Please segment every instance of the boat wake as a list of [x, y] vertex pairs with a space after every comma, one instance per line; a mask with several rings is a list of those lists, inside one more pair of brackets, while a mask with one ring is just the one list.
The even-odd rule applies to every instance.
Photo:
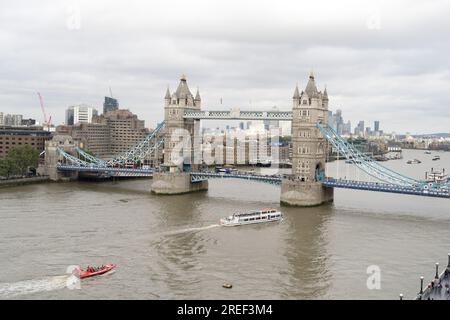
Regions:
[[218, 227], [220, 227], [220, 225], [218, 224], [214, 224], [209, 226], [199, 227], [188, 228], [177, 230], [171, 231], [163, 233], [162, 235], [166, 236], [167, 235], [175, 235], [184, 233], [201, 231], [210, 229]]
[[72, 275], [64, 275], [60, 276], [55, 276], [39, 279], [32, 280], [28, 280], [12, 283], [0, 283], [0, 299], [12, 298], [24, 295], [27, 295], [41, 292], [58, 290], [66, 287], [69, 279]]

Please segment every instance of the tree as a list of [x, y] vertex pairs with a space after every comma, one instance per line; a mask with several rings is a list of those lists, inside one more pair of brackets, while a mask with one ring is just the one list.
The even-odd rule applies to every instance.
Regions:
[[13, 174], [13, 165], [11, 161], [11, 160], [6, 157], [0, 159], [0, 177], [4, 177], [9, 178], [9, 176]]
[[36, 149], [29, 145], [23, 145], [15, 147], [9, 151], [8, 155], [2, 160], [2, 165], [3, 171], [7, 174], [4, 176], [9, 176], [12, 174], [26, 175], [30, 167], [33, 168], [37, 168], [39, 161], [39, 153]]

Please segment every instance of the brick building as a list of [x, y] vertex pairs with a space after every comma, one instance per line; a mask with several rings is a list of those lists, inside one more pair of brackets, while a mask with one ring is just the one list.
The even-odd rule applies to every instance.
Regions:
[[[111, 111], [101, 115], [93, 116], [92, 123], [82, 123], [71, 126], [58, 126], [57, 130], [57, 134], [66, 134], [72, 136], [74, 140], [78, 142], [81, 148], [93, 153], [97, 157], [107, 160], [111, 159], [135, 147], [138, 143], [146, 138], [150, 132], [145, 126], [145, 121], [139, 120], [137, 116], [128, 110], [119, 109]], [[146, 162], [152, 165], [158, 165], [160, 161], [158, 159], [162, 157], [162, 153], [156, 153], [148, 158]]]
[[48, 131], [44, 131], [42, 127], [22, 127], [4, 126], [0, 126], [0, 157], [6, 156], [11, 149], [17, 146], [25, 145], [29, 145], [33, 147], [40, 152], [44, 151], [45, 145], [45, 141], [52, 139], [52, 133]]

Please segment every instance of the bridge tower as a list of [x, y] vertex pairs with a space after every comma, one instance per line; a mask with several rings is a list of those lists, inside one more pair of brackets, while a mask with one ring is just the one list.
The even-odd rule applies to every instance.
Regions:
[[281, 189], [281, 203], [293, 206], [313, 206], [328, 202], [333, 200], [333, 189], [325, 187], [321, 184], [320, 180], [325, 174], [325, 165], [327, 150], [327, 142], [316, 126], [317, 122], [326, 124], [328, 116], [328, 97], [326, 87], [323, 93], [317, 89], [315, 81], [314, 75], [311, 71], [305, 91], [299, 92], [298, 86], [296, 86], [293, 97], [292, 143], [292, 173], [289, 178], [283, 179]]
[[61, 149], [70, 154], [76, 155], [75, 149], [77, 146], [72, 137], [67, 135], [55, 135], [52, 139], [45, 142], [45, 160], [44, 164], [40, 165], [38, 169], [39, 174], [44, 175], [48, 175], [51, 181], [63, 181], [78, 180], [78, 172], [73, 171], [69, 172], [62, 172], [58, 171], [57, 166], [62, 157], [59, 154], [57, 149]]
[[[194, 171], [198, 169], [199, 164], [194, 163], [194, 141], [200, 141], [199, 138], [200, 133], [199, 120], [183, 118], [185, 111], [201, 111], [201, 99], [198, 88], [195, 97], [191, 92], [188, 86], [186, 76], [182, 75], [176, 91], [171, 94], [168, 87], [164, 98], [165, 104], [164, 110], [165, 114], [164, 159], [163, 171], [154, 174], [151, 192], [158, 194], [178, 194], [203, 190], [207, 190], [209, 182], [205, 181], [191, 183], [189, 171]], [[180, 132], [180, 129], [188, 132], [190, 137], [190, 141], [184, 145], [183, 154], [183, 162], [178, 164], [173, 157], [178, 158], [175, 148], [183, 139], [175, 132]]]

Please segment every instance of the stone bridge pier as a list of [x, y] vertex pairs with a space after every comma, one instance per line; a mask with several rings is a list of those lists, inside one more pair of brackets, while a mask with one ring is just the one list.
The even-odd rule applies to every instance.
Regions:
[[39, 174], [44, 175], [48, 175], [51, 181], [69, 181], [78, 179], [78, 172], [74, 171], [68, 172], [62, 172], [58, 171], [57, 167], [58, 163], [62, 160], [57, 150], [59, 148], [70, 154], [76, 154], [75, 148], [77, 146], [72, 137], [67, 135], [55, 135], [52, 140], [46, 141], [45, 146], [45, 163], [38, 168]]
[[326, 140], [316, 126], [317, 122], [326, 124], [328, 120], [328, 96], [326, 88], [323, 92], [318, 91], [312, 72], [309, 77], [307, 85], [304, 91], [300, 92], [297, 85], [295, 89], [293, 97], [292, 138], [292, 172], [289, 178], [283, 179], [281, 187], [281, 196], [280, 203], [292, 206], [315, 206], [333, 200], [333, 189], [324, 187], [320, 181], [320, 178], [325, 176], [325, 165], [328, 145]]
[[[201, 111], [201, 100], [198, 88], [194, 98], [187, 84], [186, 76], [182, 75], [177, 90], [171, 94], [168, 87], [165, 97], [165, 105], [164, 109], [165, 113], [164, 162], [162, 166], [162, 171], [154, 173], [151, 189], [152, 193], [159, 194], [180, 194], [204, 190], [208, 190], [208, 181], [203, 181], [192, 183], [189, 172], [198, 170], [198, 164], [192, 163], [194, 152], [191, 144], [194, 140], [194, 136], [199, 134], [199, 119], [188, 119], [184, 118], [185, 111]], [[183, 155], [176, 153], [176, 146], [182, 139], [177, 132], [188, 131], [190, 138], [190, 142], [184, 146]], [[184, 157], [183, 163], [178, 163], [180, 155]], [[180, 140], [174, 139], [179, 136]]]

